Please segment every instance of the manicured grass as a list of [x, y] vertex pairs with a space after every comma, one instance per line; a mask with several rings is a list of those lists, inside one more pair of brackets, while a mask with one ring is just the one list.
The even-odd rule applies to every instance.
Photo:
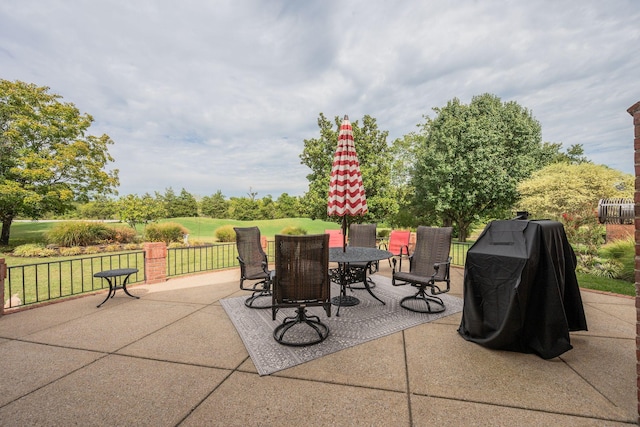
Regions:
[[582, 273], [577, 273], [579, 287], [625, 295], [636, 296], [635, 284], [622, 280], [599, 277]]
[[267, 237], [270, 241], [286, 227], [298, 227], [307, 231], [307, 234], [319, 234], [324, 233], [325, 229], [339, 229], [341, 225], [336, 222], [331, 222], [316, 220], [305, 218], [288, 218], [272, 220], [248, 221], [244, 221], [225, 219], [217, 219], [196, 217], [194, 218], [173, 218], [159, 221], [162, 222], [178, 222], [189, 230], [189, 241], [215, 242], [215, 230], [225, 225], [230, 225], [240, 227], [256, 226], [261, 230], [261, 235]]

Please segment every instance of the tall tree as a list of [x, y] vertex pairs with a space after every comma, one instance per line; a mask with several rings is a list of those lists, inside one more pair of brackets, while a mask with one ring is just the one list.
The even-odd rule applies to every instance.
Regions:
[[174, 213], [175, 217], [194, 217], [198, 216], [198, 204], [196, 198], [190, 193], [186, 189], [182, 188], [180, 193], [177, 197], [175, 201], [174, 209]]
[[301, 203], [298, 197], [291, 196], [287, 193], [282, 193], [276, 202], [276, 218], [294, 218], [303, 216]]
[[154, 197], [147, 193], [141, 197], [131, 194], [120, 198], [117, 203], [117, 209], [121, 220], [129, 224], [135, 230], [137, 225], [142, 224], [146, 225], [161, 218], [166, 217], [166, 210], [162, 201]]
[[259, 211], [259, 203], [257, 200], [247, 197], [231, 197], [229, 201], [229, 218], [244, 221], [259, 219], [260, 216]]
[[579, 212], [591, 212], [594, 216], [600, 199], [609, 198], [633, 198], [634, 192], [634, 177], [630, 175], [603, 165], [597, 165], [585, 162], [574, 164], [561, 162], [549, 165], [533, 173], [530, 178], [518, 184], [518, 189], [521, 194], [521, 199], [517, 204], [518, 210], [526, 210], [535, 218], [546, 218], [560, 220], [564, 213], [573, 214]]
[[[375, 119], [365, 114], [361, 123], [357, 121], [351, 121], [355, 144], [366, 194], [369, 213], [360, 220], [365, 221], [380, 221], [397, 212], [398, 204], [393, 194], [390, 178], [390, 170], [393, 159], [387, 140], [388, 132], [379, 130]], [[307, 215], [314, 219], [326, 219], [327, 203], [330, 177], [334, 155], [338, 140], [339, 128], [342, 122], [341, 118], [336, 116], [332, 124], [321, 112], [317, 122], [320, 129], [320, 137], [304, 140], [304, 149], [300, 156], [302, 163], [311, 169], [311, 173], [306, 176], [309, 182], [309, 188], [304, 197], [304, 202]]]
[[207, 196], [203, 197], [200, 203], [201, 211], [203, 215], [208, 216], [212, 218], [220, 218], [218, 219], [228, 218], [228, 213], [229, 203], [226, 199], [225, 201], [225, 197], [222, 193], [220, 189], [216, 193], [211, 196]]
[[48, 87], [40, 87], [20, 81], [13, 82], [0, 79], [0, 217], [2, 221], [2, 230], [0, 234], [0, 244], [8, 244], [11, 224], [16, 216], [39, 217], [46, 213], [62, 213], [73, 208], [73, 201], [86, 202], [94, 195], [116, 194], [116, 188], [119, 183], [117, 169], [106, 171], [105, 166], [114, 159], [109, 155], [108, 148], [113, 142], [107, 135], [95, 136], [86, 134], [94, 119], [90, 115], [80, 113], [73, 103], [63, 103], [59, 95], [50, 93]]
[[426, 122], [422, 127], [422, 134], [417, 134], [419, 147], [412, 182], [415, 192], [414, 206], [418, 211], [436, 215], [444, 225], [457, 225], [459, 241], [465, 241], [471, 225], [482, 216], [502, 217], [513, 205], [518, 197], [516, 184], [544, 165], [548, 158], [542, 148], [540, 124], [527, 109], [514, 102], [503, 103], [496, 95], [484, 94], [473, 98], [468, 106], [453, 98], [445, 107], [433, 109], [438, 114], [434, 120], [425, 115]]

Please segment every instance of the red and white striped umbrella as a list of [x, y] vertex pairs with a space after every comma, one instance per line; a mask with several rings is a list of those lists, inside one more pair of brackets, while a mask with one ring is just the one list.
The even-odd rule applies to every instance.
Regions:
[[368, 211], [367, 202], [354, 141], [352, 126], [346, 114], [339, 130], [338, 143], [332, 167], [327, 208], [327, 215], [343, 217], [343, 236], [346, 236], [346, 216], [365, 215]]

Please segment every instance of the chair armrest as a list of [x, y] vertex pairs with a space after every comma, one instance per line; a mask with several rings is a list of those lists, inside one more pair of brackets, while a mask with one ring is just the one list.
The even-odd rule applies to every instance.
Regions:
[[[446, 261], [434, 263], [434, 273], [431, 277], [430, 283], [431, 290], [431, 294], [434, 295], [449, 292], [450, 288], [449, 269], [452, 258], [450, 256]], [[442, 278], [437, 278], [438, 272], [439, 274], [440, 267], [444, 267], [445, 271]], [[438, 285], [434, 284], [437, 282], [446, 282], [446, 289], [441, 289]]]
[[268, 263], [265, 259], [262, 263], [262, 267], [264, 272], [268, 275], [272, 274], [268, 268]]

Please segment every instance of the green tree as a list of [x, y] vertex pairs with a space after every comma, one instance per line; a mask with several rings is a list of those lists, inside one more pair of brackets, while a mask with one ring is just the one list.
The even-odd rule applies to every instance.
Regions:
[[73, 103], [63, 103], [60, 96], [49, 92], [49, 88], [17, 81], [0, 80], [0, 217], [2, 221], [2, 229], [0, 233], [0, 244], [8, 244], [11, 224], [17, 215], [37, 218], [48, 212], [62, 213], [73, 208], [73, 201], [86, 202], [95, 194], [114, 194], [119, 183], [117, 170], [106, 171], [105, 166], [114, 159], [108, 153], [108, 146], [114, 142], [107, 135], [95, 136], [86, 134], [94, 119], [89, 114], [81, 114]]
[[603, 165], [597, 165], [590, 163], [581, 163], [573, 164], [562, 162], [549, 165], [533, 173], [531, 177], [521, 182], [517, 187], [522, 197], [516, 205], [518, 210], [525, 210], [529, 212], [531, 217], [561, 220], [564, 214], [575, 214], [579, 212], [596, 212], [599, 200], [605, 198], [633, 198], [634, 192], [634, 177], [630, 175]]
[[175, 217], [194, 217], [198, 216], [198, 204], [196, 198], [190, 193], [186, 189], [182, 188], [180, 193], [176, 199], [174, 207], [174, 213]]
[[271, 195], [267, 195], [258, 201], [258, 219], [268, 220], [276, 218], [276, 211], [277, 209], [276, 204], [273, 200]]
[[167, 218], [173, 218], [177, 216], [174, 213], [174, 208], [176, 203], [177, 197], [172, 187], [168, 187], [163, 194], [157, 191], [155, 193], [155, 199], [162, 204], [166, 213], [165, 214]]
[[[365, 114], [360, 125], [359, 121], [351, 121], [353, 133], [367, 199], [369, 213], [359, 221], [380, 222], [397, 212], [398, 205], [393, 193], [390, 178], [390, 172], [393, 159], [391, 151], [386, 140], [389, 132], [379, 130], [375, 119]], [[311, 169], [311, 173], [307, 175], [310, 187], [304, 197], [305, 214], [314, 219], [327, 219], [326, 215], [330, 177], [335, 150], [337, 146], [339, 130], [342, 120], [336, 116], [333, 125], [321, 112], [317, 122], [320, 129], [320, 137], [304, 140], [304, 149], [300, 156], [302, 163]]]
[[131, 194], [120, 198], [117, 203], [117, 208], [121, 221], [128, 223], [134, 230], [138, 224], [146, 224], [164, 217], [166, 217], [166, 210], [163, 203], [146, 192], [142, 197]]
[[288, 193], [282, 193], [276, 202], [276, 218], [295, 218], [303, 216], [302, 210], [302, 206], [299, 198], [288, 195]]
[[80, 218], [87, 219], [100, 219], [102, 220], [114, 218], [117, 214], [116, 202], [103, 196], [99, 196], [94, 200], [81, 205], [78, 208]]
[[181, 190], [180, 194], [176, 195], [172, 187], [168, 187], [163, 195], [157, 192], [155, 194], [157, 199], [163, 203], [166, 213], [167, 218], [186, 217], [193, 217], [198, 215], [198, 204], [194, 196], [183, 188]]
[[203, 197], [200, 203], [200, 208], [203, 215], [213, 218], [223, 219], [228, 217], [229, 202], [225, 198], [225, 197], [219, 189], [214, 195], [208, 196]]
[[528, 110], [513, 102], [503, 103], [496, 95], [484, 94], [473, 98], [469, 105], [465, 105], [455, 98], [444, 107], [434, 109], [438, 116], [434, 119], [427, 117], [421, 134], [416, 134], [418, 148], [412, 182], [415, 192], [413, 208], [423, 216], [435, 215], [443, 225], [453, 225], [457, 227], [459, 241], [465, 241], [470, 228], [474, 222], [484, 216], [502, 217], [509, 211], [518, 198], [516, 184], [526, 178], [534, 171], [542, 167], [546, 161], [541, 140], [541, 126]]
[[420, 139], [415, 133], [411, 133], [401, 138], [396, 139], [393, 143], [391, 149], [393, 157], [393, 161], [391, 169], [391, 178], [392, 190], [398, 203], [398, 209], [397, 213], [389, 218], [388, 222], [391, 227], [401, 227], [406, 228], [420, 225], [418, 218], [424, 221], [424, 214], [420, 215], [416, 215], [413, 208], [413, 204], [415, 192], [414, 188], [411, 184], [415, 162], [418, 142]]
[[247, 220], [255, 220], [259, 218], [259, 205], [258, 201], [252, 198], [244, 197], [232, 197], [229, 202], [229, 216], [233, 219], [246, 221]]

